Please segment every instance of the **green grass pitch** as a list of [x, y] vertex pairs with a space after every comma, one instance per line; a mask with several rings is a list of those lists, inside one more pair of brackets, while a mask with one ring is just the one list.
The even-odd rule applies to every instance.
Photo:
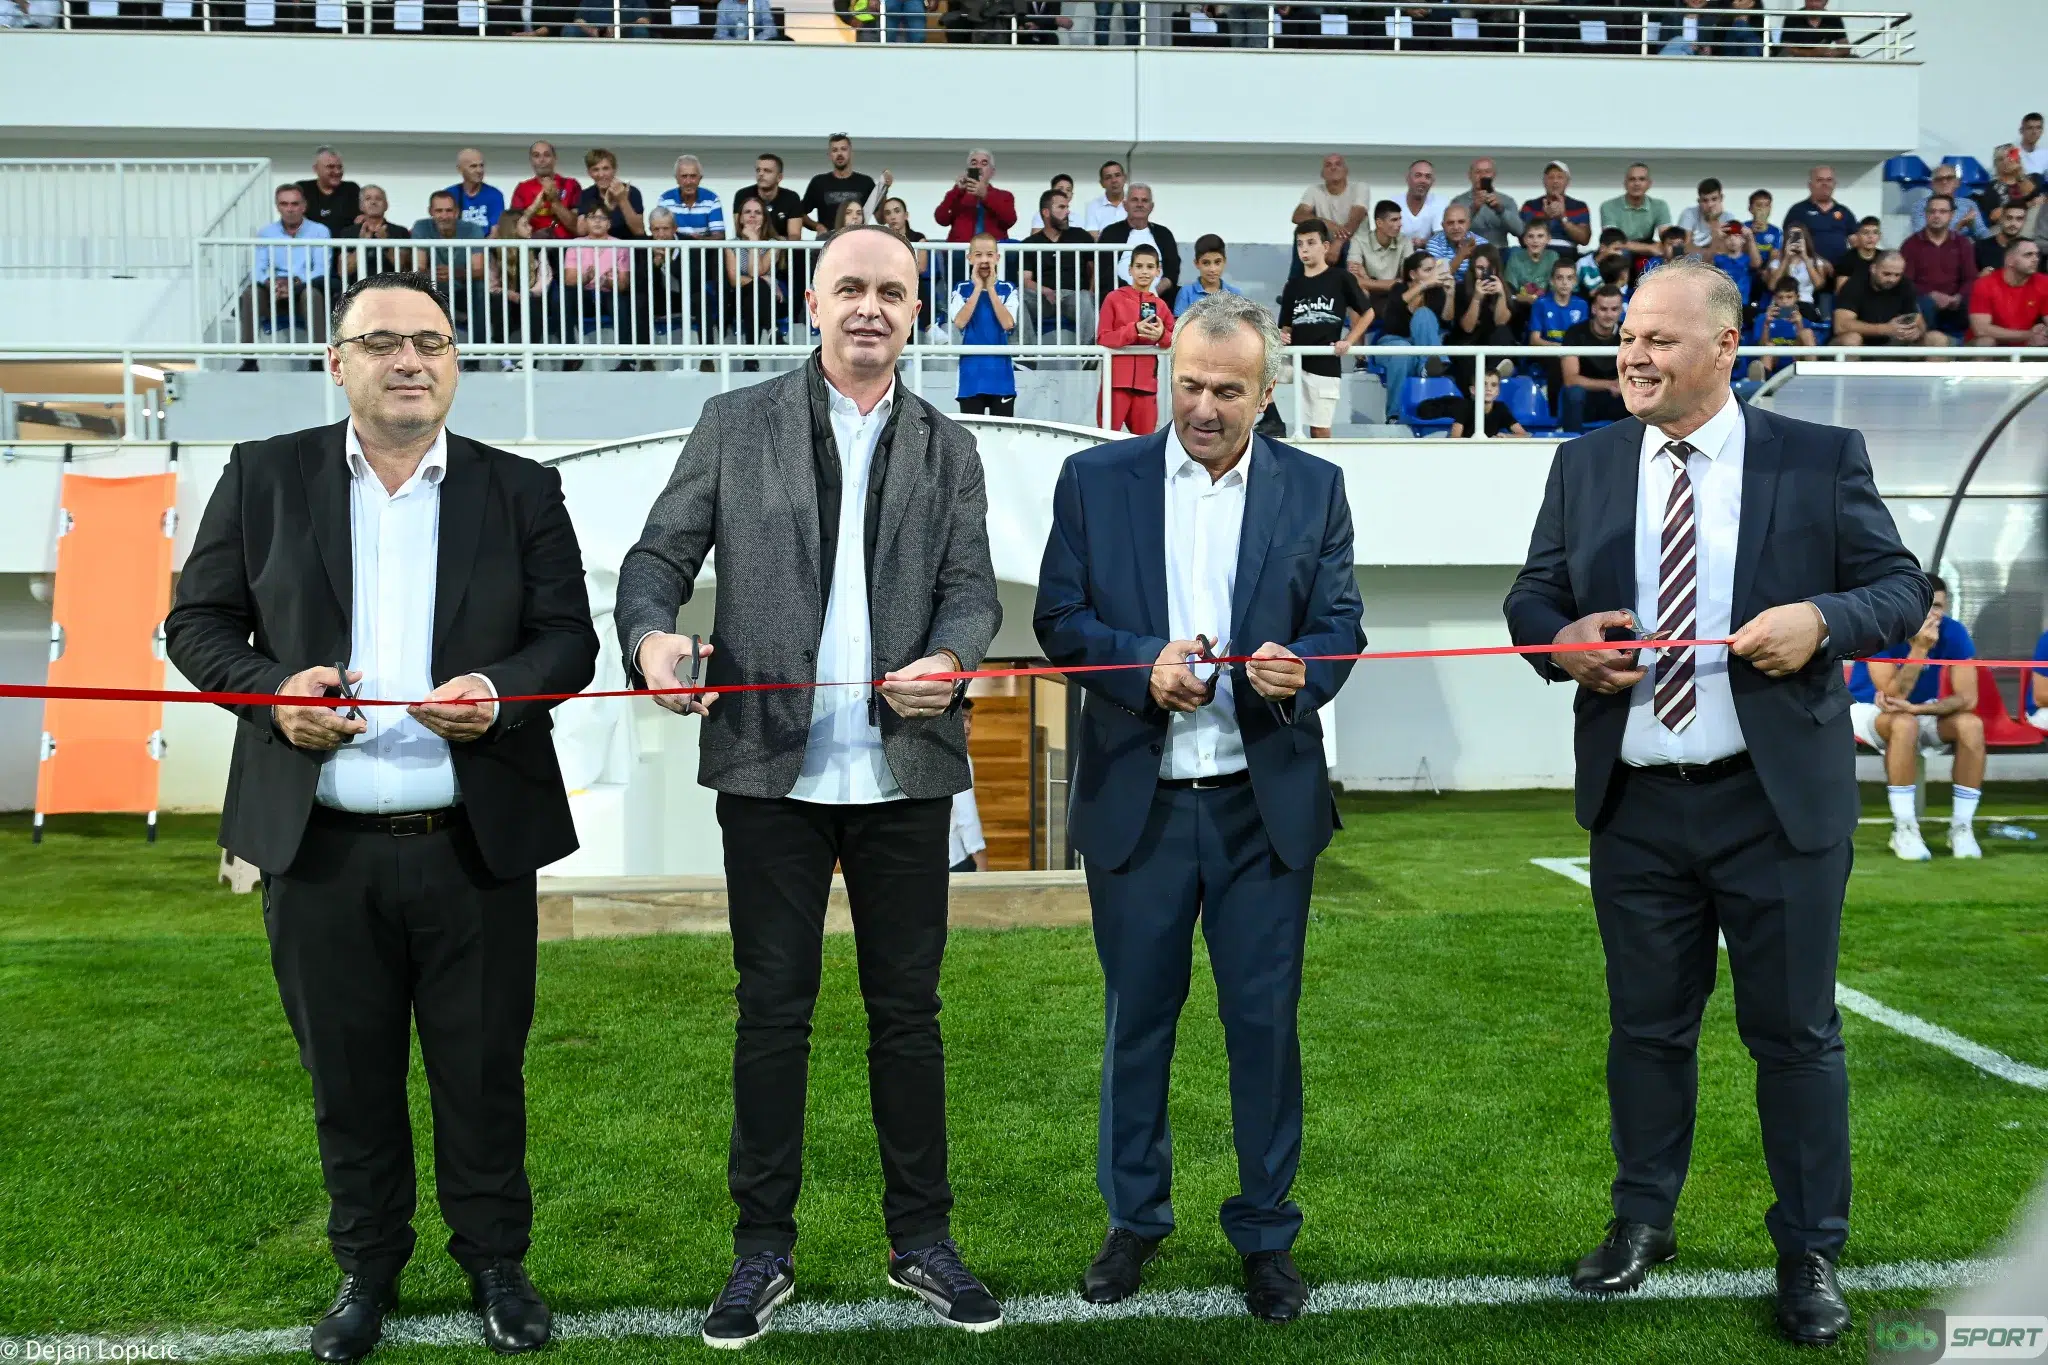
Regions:
[[[171, 817], [153, 848], [134, 817], [58, 818], [41, 848], [12, 815], [0, 831], [0, 1337], [286, 1326], [311, 1321], [333, 1287], [308, 1093], [271, 981], [257, 899], [215, 888], [211, 817]], [[1560, 1273], [1602, 1231], [1610, 1170], [1602, 1076], [1606, 1028], [1600, 952], [1587, 892], [1528, 860], [1585, 853], [1563, 792], [1344, 797], [1347, 826], [1319, 867], [1302, 1017], [1309, 1110], [1298, 1196], [1308, 1219], [1296, 1256], [1312, 1282]], [[730, 1208], [723, 1189], [734, 977], [722, 937], [543, 944], [528, 1073], [536, 1233], [528, 1267], [558, 1312], [708, 1303], [728, 1266]], [[1056, 1294], [1072, 1289], [1104, 1226], [1092, 1170], [1102, 997], [1089, 934], [1078, 929], [956, 933], [943, 986], [958, 1238], [998, 1294]], [[1329, 1314], [1277, 1329], [1238, 1319], [1014, 1326], [982, 1339], [932, 1331], [770, 1335], [753, 1353], [768, 1361], [1739, 1361], [1790, 1358], [1762, 1298], [1382, 1310]], [[1847, 1015], [1857, 1185], [1846, 1266], [1982, 1255], [2048, 1164], [2048, 1095], [1993, 1077], [1933, 1047]], [[1872, 825], [1861, 829], [1842, 943], [1843, 982], [2035, 1067], [2048, 1065], [2048, 847], [1986, 838], [1982, 864], [1899, 865]], [[799, 1265], [800, 1300], [857, 1301], [885, 1295], [879, 1194], [851, 940], [832, 938], [817, 1023]], [[1695, 1165], [1679, 1213], [1682, 1267], [1761, 1269], [1771, 1264], [1750, 1062], [1736, 1037], [1725, 978], [1708, 1011]], [[1174, 1094], [1178, 1228], [1147, 1289], [1233, 1287], [1239, 1271], [1214, 1215], [1233, 1182], [1221, 1032], [1199, 947], [1196, 985], [1183, 1019]], [[420, 1249], [404, 1281], [406, 1313], [460, 1312], [467, 1298], [431, 1202], [430, 1146], [421, 1141]], [[686, 1340], [559, 1341], [563, 1361], [669, 1359], [701, 1349]], [[2048, 810], [2048, 789], [1995, 785], [1985, 814]], [[480, 1345], [380, 1350], [378, 1361], [486, 1359]], [[1857, 1313], [1924, 1302], [1924, 1291], [1851, 1295]], [[415, 1063], [415, 1121], [427, 1133], [425, 1088]], [[1864, 1360], [1860, 1334], [1831, 1354]]]

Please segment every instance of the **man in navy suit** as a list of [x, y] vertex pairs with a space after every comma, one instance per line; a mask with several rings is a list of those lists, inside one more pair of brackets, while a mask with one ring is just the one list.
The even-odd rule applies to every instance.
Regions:
[[[1085, 861], [1107, 1001], [1097, 1174], [1111, 1230], [1084, 1278], [1085, 1297], [1102, 1304], [1128, 1297], [1173, 1224], [1167, 1090], [1177, 1019], [1189, 987], [1196, 918], [1207, 940], [1225, 1033], [1240, 1191], [1222, 1206], [1223, 1229], [1243, 1259], [1249, 1310], [1272, 1322], [1297, 1317], [1307, 1292], [1290, 1254], [1302, 1216], [1288, 1195], [1300, 1156], [1303, 1093], [1296, 1017], [1314, 862], [1336, 825], [1318, 717], [1343, 684], [1351, 665], [1315, 657], [1355, 653], [1363, 644], [1348, 505], [1336, 466], [1252, 432], [1277, 378], [1282, 342], [1263, 307], [1236, 295], [1211, 295], [1176, 323], [1171, 422], [1164, 431], [1070, 456], [1058, 483], [1033, 624], [1047, 658], [1060, 665], [1145, 661], [1153, 668], [1075, 674], [1085, 694], [1071, 780], [1070, 839]], [[1218, 667], [1190, 662], [1203, 655], [1251, 655], [1251, 662]]]
[[1717, 977], [1717, 935], [1726, 939], [1738, 1029], [1756, 1064], [1758, 1117], [1776, 1202], [1764, 1218], [1778, 1253], [1777, 1322], [1795, 1343], [1831, 1344], [1850, 1323], [1833, 1268], [1847, 1237], [1850, 1175], [1846, 1068], [1834, 995], [1840, 920], [1859, 808], [1842, 659], [1870, 654], [1913, 633], [1925, 617], [1932, 590], [1878, 497], [1862, 436], [1741, 406], [1729, 390], [1743, 307], [1734, 281], [1706, 262], [1670, 261], [1639, 285], [1620, 334], [1619, 373], [1630, 418], [1558, 448], [1525, 566], [1504, 605], [1517, 644], [1591, 643], [1625, 633], [1732, 642], [1665, 652], [1616, 649], [1530, 657], [1546, 680], [1576, 682], [1576, 814], [1591, 832], [1591, 879], [1611, 1007], [1607, 1073], [1616, 1174], [1608, 1234], [1572, 1276], [1581, 1292], [1625, 1293], [1676, 1252], [1673, 1215], [1689, 1163], [1697, 1097], [1696, 1047], [1704, 1006]]

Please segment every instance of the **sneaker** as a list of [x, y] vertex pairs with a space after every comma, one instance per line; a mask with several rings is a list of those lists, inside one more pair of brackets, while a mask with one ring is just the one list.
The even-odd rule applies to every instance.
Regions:
[[887, 1277], [892, 1285], [922, 1297], [940, 1322], [976, 1333], [991, 1331], [1003, 1325], [999, 1302], [965, 1266], [956, 1244], [950, 1238], [902, 1256], [891, 1252]]
[[1902, 860], [1919, 862], [1931, 860], [1931, 854], [1917, 825], [1901, 823], [1895, 826], [1890, 839], [1890, 849]]
[[1981, 848], [1974, 834], [1973, 826], [1968, 823], [1952, 823], [1949, 828], [1949, 843], [1953, 857], [1960, 859], [1981, 859], [1983, 855]]
[[726, 1284], [705, 1319], [701, 1334], [704, 1345], [716, 1349], [740, 1349], [764, 1334], [777, 1307], [794, 1293], [793, 1263], [790, 1258], [765, 1252], [736, 1259]]

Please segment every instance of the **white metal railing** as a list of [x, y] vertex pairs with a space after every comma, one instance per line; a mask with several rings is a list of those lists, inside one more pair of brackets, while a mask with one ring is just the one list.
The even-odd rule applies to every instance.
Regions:
[[[465, 344], [574, 344], [586, 340], [633, 345], [677, 343], [809, 346], [804, 294], [820, 241], [558, 239], [286, 239], [253, 237], [201, 239], [193, 246], [196, 341], [325, 340], [326, 309], [354, 279], [384, 270], [430, 270], [449, 295], [459, 336]], [[994, 277], [1011, 285], [1020, 341], [1093, 343], [1105, 293], [1115, 289], [1131, 247], [1082, 241], [1051, 246], [1001, 244]], [[920, 329], [934, 340], [949, 339], [961, 301], [956, 290], [970, 275], [966, 243], [918, 242]], [[1183, 259], [1179, 269], [1191, 279], [1193, 263]]]
[[[660, 344], [514, 342], [460, 346], [461, 362], [487, 370], [508, 365], [522, 377], [525, 441], [538, 440], [535, 374], [572, 365], [608, 368], [709, 369], [721, 391], [760, 381], [801, 362], [808, 345]], [[166, 434], [161, 391], [136, 384], [138, 367], [212, 366], [252, 358], [321, 366], [325, 348], [307, 343], [219, 343], [175, 347], [120, 345], [37, 346], [0, 343], [0, 367], [10, 362], [119, 361], [124, 381], [119, 403], [126, 432]], [[1747, 346], [1739, 348], [1737, 374], [1754, 358], [1778, 362], [1805, 358], [1862, 362], [1854, 366], [1829, 366], [1827, 373], [1889, 378], [1910, 367], [1936, 366], [1924, 373], [1959, 378], [1990, 378], [2018, 363], [2048, 363], [2048, 348], [1884, 349], [1831, 346]], [[1047, 369], [1059, 367], [1099, 377], [1113, 355], [1150, 356], [1160, 364], [1159, 393], [1169, 393], [1171, 351], [1057, 344], [988, 346], [919, 343], [906, 347], [899, 371], [910, 388], [942, 407], [950, 403], [957, 361], [966, 356], [1003, 356]], [[1381, 344], [1353, 346], [1348, 353], [1355, 363], [1443, 359], [1460, 370], [1461, 387], [1483, 394], [1485, 376], [1498, 360], [1561, 361], [1566, 356], [1613, 358], [1614, 348], [1511, 346], [1405, 346]], [[1087, 380], [1081, 410], [1017, 414], [1108, 427], [1109, 395], [1098, 379]], [[1305, 434], [1303, 385], [1283, 382], [1280, 400], [1292, 434]], [[324, 421], [340, 420], [343, 400], [334, 385], [321, 385]], [[1287, 354], [1297, 366], [1303, 356], [1330, 355], [1330, 347], [1287, 347]], [[1387, 425], [1400, 425], [1397, 394], [1390, 389]], [[1467, 440], [1486, 440], [1482, 410]]]
[[[1017, 45], [1191, 46], [1260, 49], [1768, 57], [1801, 42], [1783, 36], [1786, 13], [1767, 9], [1693, 8], [1675, 5], [1580, 9], [1561, 4], [1464, 3], [1460, 0], [1336, 0], [1314, 5], [1279, 3], [1159, 3], [1155, 0], [1103, 0], [1075, 15], [995, 14], [980, 20], [959, 10], [942, 16], [894, 13], [882, 2], [864, 8], [862, 22], [851, 21], [825, 0], [792, 0], [779, 28], [765, 0], [543, 0], [517, 4], [462, 0], [155, 0], [144, 6], [109, 0], [0, 0], [0, 12], [19, 26], [74, 29], [143, 27], [235, 32], [412, 36], [553, 36], [568, 32], [594, 37], [766, 40], [787, 36], [823, 41], [923, 42], [943, 31], [945, 41]], [[1843, 23], [1846, 54], [1876, 60], [1904, 60], [1914, 49], [1910, 12], [1830, 10]]]
[[192, 242], [204, 236], [251, 235], [271, 216], [270, 161], [259, 158], [220, 159], [0, 159], [0, 278], [173, 277], [192, 269]]

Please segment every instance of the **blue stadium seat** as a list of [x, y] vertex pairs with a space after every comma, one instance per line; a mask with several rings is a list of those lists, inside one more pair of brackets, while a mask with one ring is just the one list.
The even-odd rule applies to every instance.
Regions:
[[1417, 376], [1408, 379], [1399, 397], [1398, 406], [1399, 420], [1419, 436], [1427, 433], [1448, 431], [1455, 421], [1451, 417], [1421, 419], [1414, 410], [1421, 402], [1434, 398], [1444, 397], [1455, 398], [1462, 392], [1450, 377], [1429, 377]]
[[1954, 165], [1958, 170], [1961, 188], [1967, 192], [1988, 184], [1992, 177], [1986, 169], [1976, 158], [1966, 155], [1946, 156], [1943, 163]]
[[1541, 393], [1533, 376], [1517, 375], [1502, 381], [1500, 396], [1518, 423], [1533, 435], [1546, 435], [1554, 433], [1559, 429], [1559, 424], [1551, 412], [1548, 401]]
[[1908, 155], [1891, 157], [1883, 163], [1882, 180], [1908, 188], [1926, 187], [1931, 181], [1930, 169], [1923, 159], [1916, 155]]

